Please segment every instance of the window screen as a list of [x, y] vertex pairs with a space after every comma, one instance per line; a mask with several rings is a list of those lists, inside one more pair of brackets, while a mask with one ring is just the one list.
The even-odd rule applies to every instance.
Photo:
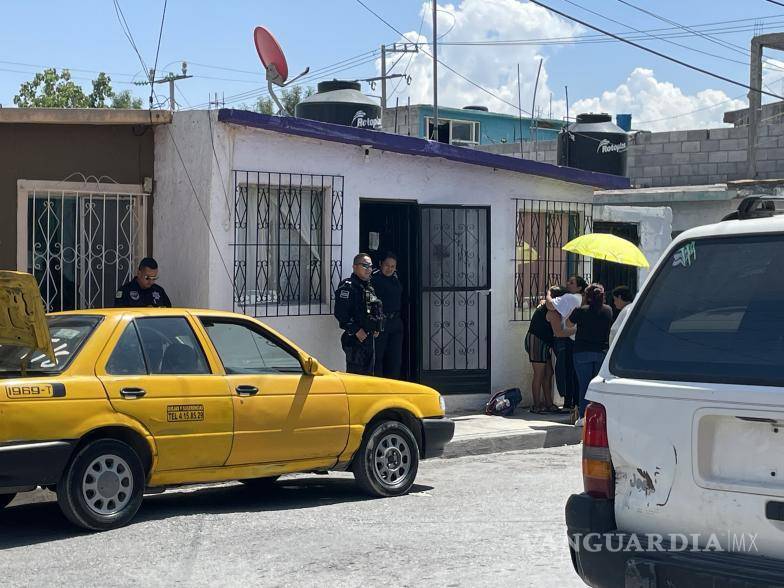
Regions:
[[746, 237], [741, 236], [688, 241], [671, 253], [634, 309], [613, 353], [610, 365], [611, 371], [618, 376], [680, 381], [784, 385], [784, 273], [781, 261], [784, 257], [784, 235]]

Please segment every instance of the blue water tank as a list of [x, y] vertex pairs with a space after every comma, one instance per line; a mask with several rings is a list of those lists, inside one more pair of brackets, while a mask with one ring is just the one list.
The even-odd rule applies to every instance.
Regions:
[[616, 114], [616, 122], [617, 126], [623, 129], [624, 131], [629, 132], [631, 131], [631, 127], [632, 115], [630, 114]]

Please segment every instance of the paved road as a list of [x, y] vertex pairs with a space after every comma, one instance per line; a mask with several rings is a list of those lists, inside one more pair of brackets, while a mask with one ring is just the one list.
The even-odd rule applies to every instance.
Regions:
[[0, 576], [3, 586], [231, 586], [245, 584], [256, 586], [361, 586], [370, 583], [398, 586], [582, 586], [568, 559], [562, 509], [568, 495], [581, 487], [579, 447], [574, 446], [423, 462], [417, 484], [409, 496], [391, 499], [366, 499], [355, 491], [351, 477], [343, 474], [289, 478], [270, 497], [259, 497], [238, 484], [184, 489], [146, 498], [137, 518], [129, 527], [101, 534], [80, 533], [66, 523], [49, 493], [21, 496], [0, 515]]

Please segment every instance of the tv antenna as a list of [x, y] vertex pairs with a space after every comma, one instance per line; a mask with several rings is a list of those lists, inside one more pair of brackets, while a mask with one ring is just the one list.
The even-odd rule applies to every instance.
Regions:
[[284, 54], [279, 44], [272, 34], [265, 27], [259, 26], [254, 29], [254, 40], [258, 55], [265, 69], [269, 93], [281, 112], [287, 115], [292, 116], [280, 102], [273, 89], [273, 85], [283, 88], [294, 83], [309, 72], [309, 67], [296, 77], [288, 81], [288, 65]]

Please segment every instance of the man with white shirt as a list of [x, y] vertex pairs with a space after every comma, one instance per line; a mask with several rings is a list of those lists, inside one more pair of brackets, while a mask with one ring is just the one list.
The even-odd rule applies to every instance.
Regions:
[[611, 346], [620, 328], [623, 324], [631, 308], [634, 297], [629, 287], [625, 286], [618, 286], [612, 290], [613, 302], [613, 306], [620, 311], [613, 324], [610, 331], [609, 340]]
[[588, 284], [583, 277], [575, 275], [567, 279], [566, 287], [569, 293], [556, 298], [551, 297], [548, 290], [546, 301], [547, 308], [553, 312], [549, 314], [548, 319], [553, 327], [554, 334], [553, 347], [556, 357], [555, 375], [557, 388], [564, 399], [564, 409], [572, 409], [578, 405], [578, 384], [573, 362], [574, 330], [566, 328], [566, 320], [576, 308], [582, 307], [583, 293]]

